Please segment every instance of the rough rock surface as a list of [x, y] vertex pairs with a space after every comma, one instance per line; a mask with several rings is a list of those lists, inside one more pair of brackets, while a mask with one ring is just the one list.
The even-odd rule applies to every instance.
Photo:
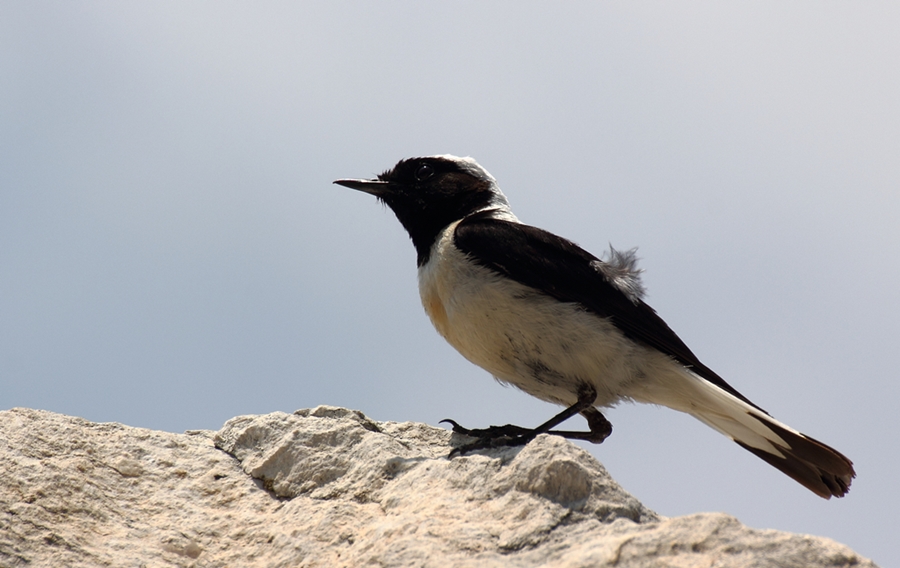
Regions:
[[622, 489], [588, 453], [558, 437], [542, 436], [523, 448], [493, 450], [447, 460], [448, 444], [457, 442], [447, 430], [416, 423], [375, 423], [357, 411], [322, 406], [311, 410], [232, 418], [220, 432], [199, 431], [175, 434], [85, 420], [37, 410], [17, 409], [0, 412], [0, 566], [131, 566], [264, 567], [289, 566], [505, 566], [742, 567], [876, 566], [846, 547], [825, 538], [746, 528], [730, 515], [705, 513], [667, 519], [655, 514]]

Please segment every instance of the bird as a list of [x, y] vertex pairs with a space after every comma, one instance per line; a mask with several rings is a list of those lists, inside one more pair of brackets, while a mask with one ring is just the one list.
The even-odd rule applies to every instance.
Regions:
[[[600, 410], [625, 401], [665, 406], [697, 418], [825, 499], [845, 496], [856, 474], [851, 461], [840, 452], [776, 420], [703, 363], [644, 300], [645, 292], [635, 250], [620, 251], [613, 248], [601, 259], [559, 235], [519, 222], [494, 177], [471, 157], [439, 155], [403, 159], [373, 179], [337, 179], [333, 183], [372, 195], [391, 209], [407, 232], [417, 253], [419, 291], [423, 307], [438, 333], [464, 357], [504, 384], [512, 385], [541, 400], [566, 408], [534, 429], [511, 425], [468, 429], [449, 419], [453, 432], [475, 439], [452, 450], [450, 457], [488, 448], [523, 445], [544, 433], [601, 444], [612, 432], [612, 425]], [[587, 420], [587, 432], [554, 429], [578, 413]]]

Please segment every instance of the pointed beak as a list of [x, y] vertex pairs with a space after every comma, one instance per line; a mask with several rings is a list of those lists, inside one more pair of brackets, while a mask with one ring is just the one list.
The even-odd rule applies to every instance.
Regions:
[[376, 180], [350, 179], [337, 179], [333, 183], [377, 196], [382, 196], [388, 189], [389, 183], [384, 181]]

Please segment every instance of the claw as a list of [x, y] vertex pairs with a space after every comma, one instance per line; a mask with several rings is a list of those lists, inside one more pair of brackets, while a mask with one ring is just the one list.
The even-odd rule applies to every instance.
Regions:
[[472, 437], [478, 437], [469, 429], [463, 427], [453, 420], [451, 419], [444, 419], [438, 423], [448, 423], [452, 425], [452, 432]]

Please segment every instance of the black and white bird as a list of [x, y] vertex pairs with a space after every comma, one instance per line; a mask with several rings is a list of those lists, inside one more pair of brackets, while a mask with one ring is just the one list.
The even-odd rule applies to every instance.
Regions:
[[[826, 499], [846, 495], [855, 473], [851, 461], [835, 450], [772, 418], [703, 364], [643, 299], [643, 290], [633, 251], [623, 253], [612, 250], [604, 262], [567, 239], [519, 222], [493, 177], [473, 159], [443, 155], [405, 159], [374, 179], [338, 179], [334, 183], [374, 195], [390, 207], [409, 234], [417, 253], [419, 289], [423, 305], [437, 331], [468, 360], [490, 372], [499, 382], [511, 384], [542, 400], [567, 407], [538, 428], [529, 429], [511, 425], [469, 430], [451, 421], [454, 431], [477, 439], [453, 452], [460, 453], [500, 445], [522, 445], [543, 432], [600, 443], [611, 433], [612, 426], [598, 409], [629, 401], [662, 405], [692, 415]], [[589, 432], [553, 430], [562, 422], [578, 413], [587, 419]]]

